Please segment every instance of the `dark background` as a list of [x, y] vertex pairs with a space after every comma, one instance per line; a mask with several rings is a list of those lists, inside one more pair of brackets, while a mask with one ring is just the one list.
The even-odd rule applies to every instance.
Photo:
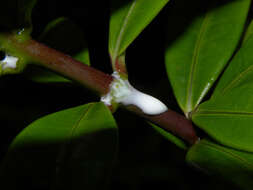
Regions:
[[[134, 115], [123, 110], [118, 110], [115, 115], [119, 127], [120, 139], [119, 159], [113, 172], [113, 178], [109, 189], [135, 190], [154, 189], [194, 190], [211, 189], [238, 189], [219, 179], [215, 176], [205, 174], [187, 165], [184, 160], [186, 152], [180, 149], [162, 137], [148, 125], [143, 119], [139, 118]], [[172, 42], [179, 35], [195, 16], [203, 13], [203, 5], [208, 2], [177, 0], [178, 4], [181, 9], [177, 10], [176, 0], [172, 0], [160, 13], [154, 20], [128, 48], [126, 58], [130, 82], [137, 88], [155, 96], [163, 101], [172, 109], [180, 112], [165, 72], [164, 57], [165, 37], [169, 35]], [[68, 108], [94, 101], [100, 100], [88, 91], [77, 85], [73, 84], [40, 84], [33, 82], [22, 75], [7, 76], [0, 78], [0, 101], [1, 99], [0, 117], [1, 124], [0, 131], [0, 158], [2, 159], [7, 150], [9, 144], [14, 137], [26, 126], [33, 121], [44, 115]], [[51, 20], [63, 16], [70, 18], [80, 27], [87, 37], [90, 53], [91, 62], [92, 66], [105, 72], [112, 73], [107, 46], [108, 39], [109, 1], [81, 1], [74, 0], [70, 1], [56, 0], [39, 0], [33, 12], [33, 24], [34, 28], [32, 36], [36, 39]], [[176, 20], [169, 22], [167, 18], [179, 10], [183, 20]], [[66, 36], [66, 38], [71, 38], [71, 36]]]

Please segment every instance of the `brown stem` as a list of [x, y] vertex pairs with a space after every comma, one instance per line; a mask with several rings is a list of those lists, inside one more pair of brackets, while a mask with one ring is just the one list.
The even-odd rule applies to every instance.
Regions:
[[127, 71], [126, 65], [125, 62], [125, 56], [124, 54], [120, 56], [115, 59], [115, 62], [113, 62], [111, 61], [113, 68], [113, 70], [118, 72], [122, 77], [122, 74], [125, 78], [126, 77], [128, 76]]
[[[13, 48], [17, 51], [30, 59], [47, 68], [54, 71], [59, 73], [73, 80], [77, 81], [87, 87], [93, 90], [101, 96], [105, 94], [109, 91], [110, 85], [113, 79], [112, 76], [95, 69], [75, 60], [69, 56], [57, 51], [31, 39], [23, 41], [18, 40], [15, 36], [6, 35], [7, 43], [9, 43], [10, 48]], [[173, 133], [186, 141], [191, 144], [194, 144], [198, 139], [198, 138], [190, 121], [183, 116], [171, 110], [169, 110], [161, 114], [157, 115], [148, 115], [143, 113], [135, 107], [131, 106], [126, 107], [131, 111], [139, 115], [156, 124], [162, 128]]]
[[79, 61], [75, 60], [69, 56], [62, 53], [54, 49], [50, 48], [43, 44], [31, 39], [22, 42], [18, 40], [12, 36], [8, 36], [8, 42], [12, 44], [12, 48], [15, 48], [19, 52], [38, 64], [47, 68], [63, 75], [71, 79], [80, 83], [90, 89], [96, 92], [97, 94], [102, 95], [106, 94], [109, 90], [109, 86], [113, 79], [112, 76], [102, 72], [98, 70], [88, 66]]
[[186, 119], [184, 116], [177, 113], [171, 110], [169, 110], [159, 115], [149, 116], [151, 115], [144, 115], [145, 118], [158, 125], [162, 128], [166, 130], [166, 131], [170, 131], [174, 134], [181, 137], [182, 138], [191, 144], [193, 144], [197, 142], [198, 140], [198, 138], [190, 120]]
[[126, 108], [130, 111], [135, 113], [140, 116], [157, 125], [167, 131], [171, 132], [177, 136], [181, 137], [183, 139], [190, 144], [195, 144], [198, 140], [198, 136], [197, 136], [192, 124], [190, 120], [187, 119], [182, 115], [176, 112], [169, 109], [165, 112], [161, 114], [157, 115], [148, 115], [144, 113], [136, 107], [134, 106], [127, 106]]

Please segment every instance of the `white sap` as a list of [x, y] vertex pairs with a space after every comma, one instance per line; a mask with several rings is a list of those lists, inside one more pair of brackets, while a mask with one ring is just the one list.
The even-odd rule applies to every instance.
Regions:
[[107, 105], [111, 105], [111, 102], [114, 101], [121, 104], [126, 105], [133, 105], [137, 107], [143, 111], [143, 113], [150, 115], [156, 115], [160, 114], [164, 112], [168, 109], [165, 104], [164, 104], [159, 100], [151, 96], [141, 92], [136, 89], [130, 84], [128, 80], [124, 80], [120, 78], [119, 73], [115, 72], [111, 75], [114, 77], [114, 81], [111, 84], [109, 93], [101, 97], [101, 101], [105, 103]]
[[15, 69], [17, 65], [16, 66], [18, 59], [18, 58], [13, 56], [7, 55], [6, 55], [4, 59], [0, 62], [2, 67], [2, 69], [12, 68]]

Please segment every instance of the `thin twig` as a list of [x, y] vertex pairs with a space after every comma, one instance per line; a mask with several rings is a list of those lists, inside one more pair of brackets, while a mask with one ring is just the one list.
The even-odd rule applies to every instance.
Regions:
[[[16, 39], [15, 36], [10, 35], [6, 35], [5, 38], [7, 41], [9, 47], [14, 49], [26, 57], [40, 65], [45, 67], [53, 71], [61, 74], [75, 81], [76, 81], [94, 91], [101, 96], [107, 93], [110, 89], [110, 85], [114, 78], [110, 75], [88, 66], [80, 62], [75, 60], [69, 56], [38, 42], [34, 40], [30, 39], [23, 41]], [[131, 106], [127, 106], [127, 109], [135, 113], [156, 124], [165, 130], [169, 131], [185, 140], [190, 144], [194, 144], [198, 139], [194, 129], [191, 122], [183, 116], [171, 110], [167, 110], [167, 111], [161, 114], [157, 115], [148, 115], [141, 112], [138, 108]]]

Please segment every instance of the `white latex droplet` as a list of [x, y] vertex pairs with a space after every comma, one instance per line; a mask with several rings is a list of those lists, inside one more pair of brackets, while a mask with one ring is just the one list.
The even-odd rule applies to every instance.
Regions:
[[110, 106], [111, 105], [112, 97], [109, 92], [108, 94], [107, 94], [103, 96], [102, 96], [100, 101], [104, 103], [106, 105]]
[[4, 69], [8, 68], [12, 68], [15, 69], [17, 65], [16, 66], [18, 59], [18, 58], [13, 56], [7, 55], [6, 56], [1, 62], [2, 68]]
[[105, 103], [107, 105], [111, 105], [111, 102], [114, 101], [118, 103], [120, 103], [124, 105], [133, 105], [137, 107], [143, 111], [143, 113], [150, 115], [156, 115], [160, 114], [164, 112], [168, 109], [165, 104], [162, 103], [162, 102], [155, 98], [139, 91], [132, 86], [131, 85], [128, 80], [124, 80], [120, 78], [119, 73], [115, 72], [111, 75], [114, 77], [114, 81], [112, 83], [110, 87], [110, 92], [101, 98], [101, 101]]
[[159, 100], [151, 96], [141, 92], [135, 89], [132, 89], [132, 91], [130, 95], [122, 100], [121, 103], [124, 105], [134, 105], [142, 110], [145, 114], [152, 115], [156, 115], [160, 114], [164, 112], [168, 109], [165, 104], [164, 104]]

